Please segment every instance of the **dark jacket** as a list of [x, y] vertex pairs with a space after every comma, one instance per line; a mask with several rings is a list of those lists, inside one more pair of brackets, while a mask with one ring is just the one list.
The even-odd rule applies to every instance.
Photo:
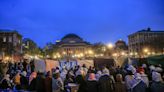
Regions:
[[36, 78], [34, 78], [31, 82], [28, 89], [30, 90], [28, 91], [35, 91], [36, 89]]
[[45, 77], [42, 75], [38, 75], [36, 79], [36, 91], [39, 92], [45, 92]]
[[115, 92], [126, 92], [126, 89], [125, 82], [116, 82], [115, 85]]
[[151, 85], [150, 90], [151, 88], [151, 92], [164, 92], [164, 83], [160, 82], [153, 82]]
[[27, 90], [28, 84], [28, 79], [26, 77], [22, 76], [21, 76], [20, 80], [21, 84], [21, 89]]
[[78, 92], [88, 92], [87, 89], [87, 84], [82, 75], [78, 75], [76, 78], [76, 82], [79, 84], [79, 88]]
[[146, 84], [142, 81], [140, 81], [132, 90], [131, 92], [146, 92], [147, 88]]
[[87, 86], [87, 88], [88, 92], [98, 92], [98, 82], [94, 80], [90, 81], [92, 80], [88, 80], [87, 83], [88, 88]]
[[46, 77], [45, 82], [45, 92], [52, 92], [52, 78], [50, 77]]
[[100, 77], [99, 82], [99, 88], [98, 86], [99, 92], [114, 92], [114, 83], [112, 79], [107, 75], [104, 75]]

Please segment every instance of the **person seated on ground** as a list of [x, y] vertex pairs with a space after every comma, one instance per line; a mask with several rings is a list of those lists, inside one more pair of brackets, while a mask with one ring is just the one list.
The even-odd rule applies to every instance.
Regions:
[[146, 92], [147, 88], [147, 87], [146, 83], [142, 80], [141, 75], [139, 73], [135, 73], [135, 76], [133, 80], [132, 79], [131, 88], [131, 92]]
[[52, 92], [62, 92], [64, 89], [63, 83], [61, 78], [60, 77], [60, 73], [59, 72], [55, 72], [55, 74], [53, 74], [52, 83]]
[[88, 80], [87, 81], [87, 85], [88, 87], [87, 88], [88, 92], [98, 92], [98, 83], [94, 73], [90, 73], [89, 76]]
[[105, 67], [103, 70], [103, 74], [102, 75], [99, 79], [98, 84], [99, 82], [99, 88], [98, 86], [99, 92], [114, 92], [114, 83], [113, 79], [111, 79], [109, 72], [109, 70]]
[[115, 92], [126, 92], [126, 88], [125, 83], [123, 80], [123, 78], [121, 74], [117, 74], [116, 77], [115, 88]]
[[164, 83], [162, 79], [161, 74], [157, 72], [153, 72], [152, 75], [152, 79], [153, 81], [150, 87], [151, 92], [164, 92]]
[[10, 75], [8, 74], [7, 73], [1, 81], [0, 82], [0, 86], [1, 84], [0, 89], [12, 89], [12, 84], [10, 80]]

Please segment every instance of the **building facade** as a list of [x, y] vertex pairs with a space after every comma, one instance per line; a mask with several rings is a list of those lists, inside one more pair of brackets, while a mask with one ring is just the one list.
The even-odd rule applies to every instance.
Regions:
[[150, 54], [162, 54], [164, 51], [164, 31], [152, 31], [149, 27], [148, 29], [139, 31], [128, 36], [128, 40], [129, 50], [130, 53], [135, 53], [139, 55], [140, 56], [142, 56], [146, 54], [152, 55]]
[[17, 31], [13, 30], [0, 30], [0, 47], [1, 59], [6, 56], [11, 56], [9, 57], [14, 56], [18, 54], [21, 54], [21, 47], [22, 37]]
[[72, 58], [80, 57], [84, 57], [85, 55], [86, 54], [91, 52], [89, 52], [91, 48], [91, 44], [83, 40], [82, 38], [75, 34], [68, 34], [61, 39], [61, 40], [56, 42], [56, 44], [59, 48], [59, 54], [66, 57], [74, 57]]

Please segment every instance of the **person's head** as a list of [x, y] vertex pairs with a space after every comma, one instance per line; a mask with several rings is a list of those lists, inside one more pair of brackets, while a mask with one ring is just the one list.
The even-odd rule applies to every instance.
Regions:
[[137, 70], [138, 73], [142, 74], [146, 73], [145, 72], [143, 67], [139, 67]]
[[94, 73], [90, 73], [89, 76], [88, 80], [96, 80], [95, 74]]
[[116, 77], [116, 81], [118, 82], [122, 82], [123, 80], [122, 75], [121, 74], [117, 74]]
[[56, 79], [58, 79], [60, 77], [60, 73], [56, 73], [52, 75], [54, 76], [53, 77]]
[[25, 71], [24, 71], [20, 74], [25, 77], [27, 76], [27, 72]]
[[49, 70], [46, 75], [46, 77], [47, 77], [51, 76], [51, 72]]

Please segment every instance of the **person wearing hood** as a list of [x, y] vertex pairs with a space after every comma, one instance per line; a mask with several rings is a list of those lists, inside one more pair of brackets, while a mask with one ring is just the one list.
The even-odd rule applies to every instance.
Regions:
[[103, 74], [102, 75], [99, 79], [98, 84], [99, 82], [98, 90], [99, 88], [99, 92], [114, 92], [114, 83], [113, 79], [111, 79], [109, 71], [106, 67], [103, 69]]
[[88, 92], [98, 92], [98, 83], [94, 73], [90, 73], [89, 76], [88, 81], [87, 79]]
[[162, 79], [161, 74], [157, 72], [153, 72], [152, 75], [152, 79], [153, 81], [150, 87], [151, 92], [164, 92], [164, 83]]
[[146, 92], [147, 88], [147, 86], [142, 79], [140, 74], [139, 73], [135, 73], [135, 76], [133, 80], [132, 79], [131, 88], [131, 92]]

